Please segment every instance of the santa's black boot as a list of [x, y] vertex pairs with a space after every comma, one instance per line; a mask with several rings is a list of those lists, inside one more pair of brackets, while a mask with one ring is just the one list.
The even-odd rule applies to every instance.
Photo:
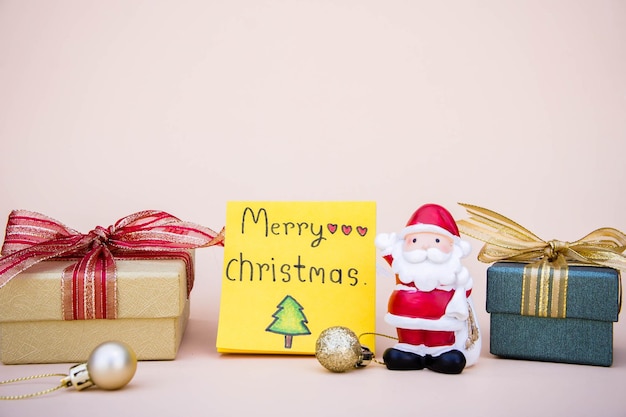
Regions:
[[424, 369], [425, 365], [423, 357], [414, 353], [402, 351], [394, 348], [388, 348], [383, 355], [383, 359], [386, 366], [389, 370], [419, 370]]
[[460, 374], [463, 370], [466, 364], [466, 359], [462, 352], [458, 350], [452, 350], [435, 357], [428, 358], [426, 366], [429, 369], [436, 372], [447, 374]]

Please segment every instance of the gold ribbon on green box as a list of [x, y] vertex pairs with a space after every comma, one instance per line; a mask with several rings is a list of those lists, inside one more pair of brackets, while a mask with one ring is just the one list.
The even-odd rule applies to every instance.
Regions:
[[[567, 309], [568, 262], [573, 262], [587, 265], [611, 267], [620, 270], [626, 269], [626, 258], [624, 254], [626, 247], [626, 235], [615, 228], [600, 228], [573, 242], [565, 242], [557, 240], [544, 241], [528, 230], [510, 219], [493, 211], [472, 205], [460, 203], [470, 215], [469, 219], [457, 221], [459, 229], [464, 234], [485, 242], [478, 256], [478, 260], [487, 263], [501, 261], [526, 262], [523, 274], [521, 305], [521, 315], [565, 318]], [[621, 305], [621, 282], [620, 280], [619, 296]]]

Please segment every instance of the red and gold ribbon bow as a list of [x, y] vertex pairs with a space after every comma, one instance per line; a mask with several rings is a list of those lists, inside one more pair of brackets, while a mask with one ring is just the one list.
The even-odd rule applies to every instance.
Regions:
[[115, 259], [183, 259], [187, 265], [188, 294], [193, 286], [193, 271], [189, 250], [197, 248], [224, 244], [224, 229], [219, 234], [208, 228], [181, 220], [163, 211], [141, 211], [123, 218], [107, 228], [98, 226], [87, 234], [82, 234], [43, 214], [16, 209], [9, 216], [4, 244], [0, 253], [0, 289], [21, 272], [42, 261], [53, 259], [73, 259], [77, 261], [65, 269], [62, 275], [64, 314], [65, 319], [117, 318], [116, 274]]
[[508, 218], [490, 210], [472, 205], [459, 203], [470, 215], [469, 220], [458, 220], [457, 224], [461, 232], [469, 236], [485, 242], [478, 256], [478, 260], [488, 263], [504, 260], [529, 263], [525, 268], [524, 277], [521, 313], [527, 315], [536, 315], [550, 317], [564, 317], [566, 313], [567, 269], [568, 261], [591, 265], [609, 267], [626, 271], [626, 258], [624, 254], [626, 247], [626, 235], [615, 228], [600, 228], [573, 242], [564, 242], [556, 240], [544, 241], [528, 230]]

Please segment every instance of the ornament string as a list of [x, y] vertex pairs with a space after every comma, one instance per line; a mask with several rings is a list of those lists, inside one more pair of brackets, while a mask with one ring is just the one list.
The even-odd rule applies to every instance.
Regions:
[[[361, 333], [358, 337], [359, 342], [360, 342], [362, 337], [365, 336], [377, 336], [387, 338], [393, 340], [398, 340], [398, 338], [396, 337], [380, 333], [374, 332], [363, 332], [365, 333]], [[372, 360], [376, 363], [381, 365], [385, 365], [385, 363], [384, 362], [379, 360], [374, 357]]]
[[[32, 398], [37, 396], [41, 396], [55, 391], [68, 386], [67, 382], [65, 382], [65, 379], [62, 379], [60, 384], [54, 387], [43, 390], [37, 392], [17, 395], [0, 396], [0, 400], [18, 400]], [[49, 373], [47, 374], [43, 374], [30, 376], [11, 379], [3, 381], [0, 381], [0, 385], [5, 385], [17, 383], [36, 379], [54, 377], [61, 377], [66, 378], [68, 375], [60, 373]]]

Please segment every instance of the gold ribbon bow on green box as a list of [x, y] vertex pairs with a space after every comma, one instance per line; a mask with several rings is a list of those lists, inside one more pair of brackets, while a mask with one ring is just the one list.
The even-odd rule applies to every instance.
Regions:
[[[487, 263], [502, 261], [527, 262], [523, 274], [521, 309], [520, 314], [529, 316], [566, 318], [567, 303], [568, 261], [588, 265], [609, 267], [619, 270], [626, 270], [626, 258], [624, 254], [626, 247], [626, 235], [615, 228], [600, 228], [573, 242], [564, 242], [557, 240], [544, 241], [528, 230], [508, 218], [490, 210], [472, 205], [460, 203], [470, 215], [470, 219], [457, 221], [459, 230], [466, 235], [485, 242], [478, 256], [478, 260]], [[621, 306], [622, 289], [620, 279], [619, 296]]]

